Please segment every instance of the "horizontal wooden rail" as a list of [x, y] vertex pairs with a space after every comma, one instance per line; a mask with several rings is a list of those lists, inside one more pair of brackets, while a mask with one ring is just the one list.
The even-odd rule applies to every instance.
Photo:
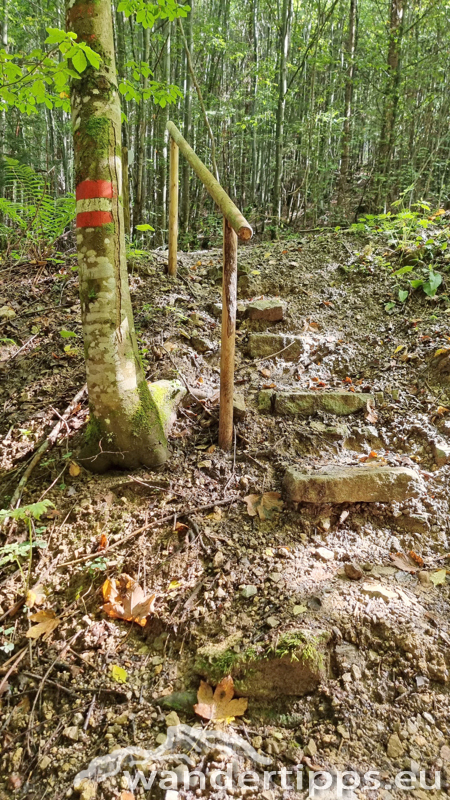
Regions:
[[253, 231], [250, 225], [213, 175], [198, 157], [177, 128], [173, 122], [169, 121], [166, 128], [186, 159], [202, 182], [206, 189], [213, 199], [232, 228], [241, 240], [247, 240], [251, 239], [253, 235]]
[[176, 278], [177, 270], [178, 198], [179, 149], [185, 157], [223, 214], [223, 273], [220, 384], [219, 445], [223, 450], [230, 450], [233, 440], [233, 412], [235, 343], [237, 299], [237, 245], [238, 237], [243, 240], [250, 240], [253, 235], [252, 228], [222, 187], [194, 152], [173, 123], [168, 121], [167, 128], [171, 137], [169, 228], [169, 243], [168, 266], [169, 275]]

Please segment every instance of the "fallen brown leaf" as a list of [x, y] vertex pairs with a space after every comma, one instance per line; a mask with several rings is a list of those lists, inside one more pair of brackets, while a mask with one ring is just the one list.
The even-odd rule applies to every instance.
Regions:
[[237, 716], [242, 716], [246, 711], [249, 701], [245, 698], [233, 699], [234, 693], [233, 677], [227, 676], [218, 684], [214, 692], [212, 687], [208, 683], [201, 681], [197, 696], [198, 702], [194, 707], [195, 713], [205, 719], [219, 721], [230, 720]]
[[44, 611], [40, 611], [30, 616], [31, 621], [39, 623], [28, 630], [26, 634], [26, 638], [37, 639], [42, 636], [44, 641], [46, 641], [59, 624], [61, 620], [57, 617], [53, 611]]
[[411, 573], [416, 573], [419, 569], [419, 564], [408, 555], [401, 553], [392, 554], [391, 552], [390, 557], [394, 565], [403, 571]]
[[282, 495], [278, 492], [267, 492], [262, 495], [253, 494], [245, 497], [244, 500], [247, 504], [247, 511], [250, 516], [256, 516], [258, 513], [260, 520], [268, 520], [272, 519], [274, 513], [282, 510], [283, 506], [283, 501], [280, 499]]
[[142, 589], [136, 581], [123, 572], [117, 579], [106, 579], [102, 587], [103, 598], [106, 602], [102, 609], [111, 617], [124, 620], [134, 622], [144, 627], [146, 623], [147, 616], [153, 612], [156, 598], [156, 594], [146, 597]]

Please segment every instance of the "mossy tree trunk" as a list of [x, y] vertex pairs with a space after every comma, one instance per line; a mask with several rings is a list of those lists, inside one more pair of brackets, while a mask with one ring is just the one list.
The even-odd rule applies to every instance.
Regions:
[[89, 66], [73, 84], [71, 98], [77, 207], [77, 242], [81, 307], [90, 413], [85, 445], [81, 455], [84, 465], [93, 471], [101, 472], [113, 466], [129, 469], [137, 465], [156, 466], [166, 461], [168, 451], [159, 411], [149, 392], [138, 354], [127, 275], [122, 197], [121, 118], [114, 51], [111, 0], [68, 0], [66, 18], [67, 30], [76, 33], [79, 41], [85, 42], [101, 56], [102, 62], [98, 71]]

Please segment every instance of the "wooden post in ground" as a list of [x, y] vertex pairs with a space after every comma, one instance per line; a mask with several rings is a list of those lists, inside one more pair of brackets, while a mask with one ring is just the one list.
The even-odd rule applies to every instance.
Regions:
[[168, 253], [168, 272], [170, 276], [176, 277], [177, 273], [177, 256], [178, 234], [178, 205], [179, 183], [179, 149], [172, 136], [170, 139], [170, 172], [169, 195], [169, 230]]
[[219, 425], [219, 447], [224, 450], [228, 450], [232, 447], [233, 433], [233, 405], [234, 383], [235, 339], [237, 302], [237, 235], [224, 216], [223, 225], [223, 277], [222, 310], [221, 351], [220, 376], [220, 402]]

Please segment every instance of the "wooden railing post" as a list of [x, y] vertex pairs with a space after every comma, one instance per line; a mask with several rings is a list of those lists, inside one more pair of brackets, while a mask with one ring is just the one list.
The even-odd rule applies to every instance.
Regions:
[[237, 302], [237, 235], [224, 216], [223, 223], [223, 277], [222, 310], [221, 352], [220, 375], [220, 401], [219, 424], [219, 447], [224, 450], [228, 450], [232, 447], [233, 433], [233, 410], [234, 376], [235, 342]]
[[169, 195], [169, 229], [168, 252], [168, 272], [170, 276], [176, 277], [177, 273], [177, 257], [178, 235], [178, 204], [179, 182], [179, 149], [173, 138], [170, 136], [170, 172]]

